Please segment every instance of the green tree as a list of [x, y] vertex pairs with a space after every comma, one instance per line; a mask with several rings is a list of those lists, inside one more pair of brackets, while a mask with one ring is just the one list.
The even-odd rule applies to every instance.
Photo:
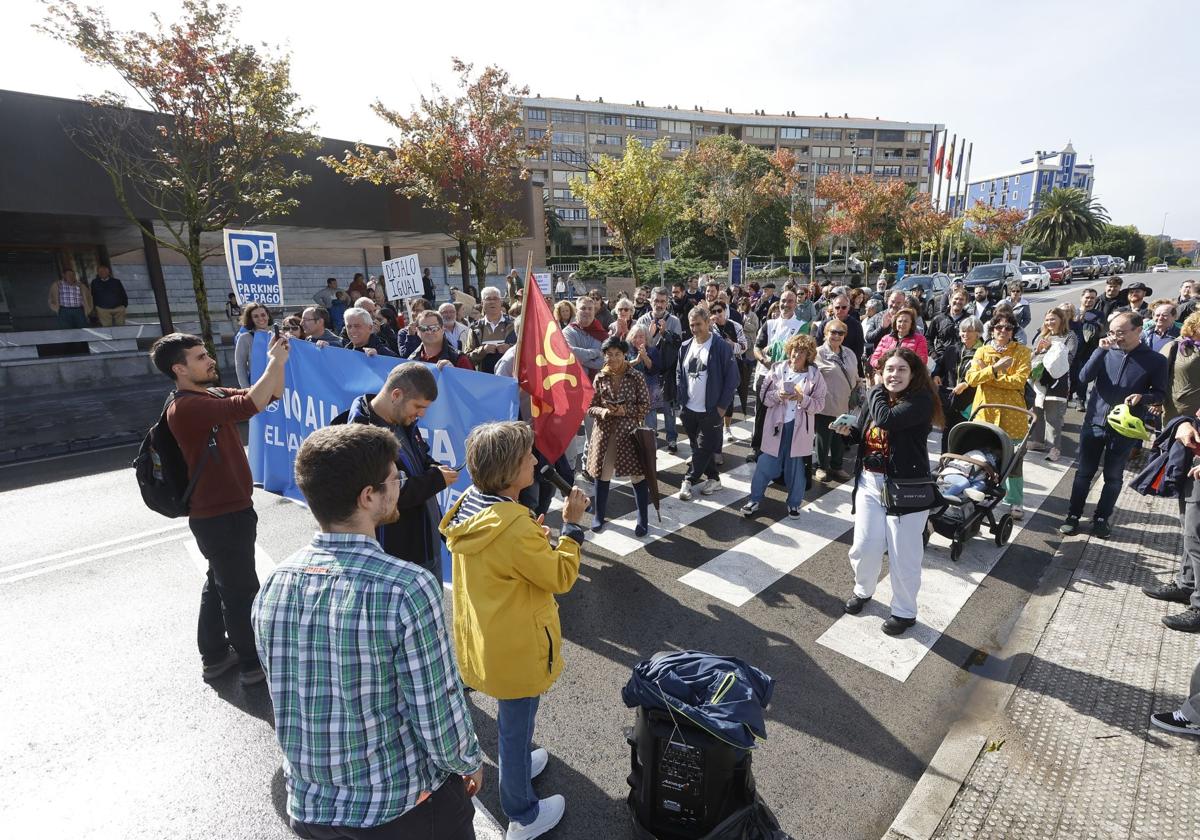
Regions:
[[561, 221], [549, 200], [550, 193], [549, 189], [543, 189], [543, 211], [547, 256], [555, 256], [569, 253], [573, 247], [573, 239], [571, 231], [560, 223]]
[[1169, 235], [1151, 235], [1143, 237], [1145, 246], [1145, 253], [1147, 257], [1159, 257], [1161, 261], [1170, 264], [1177, 258], [1178, 254]]
[[994, 253], [1020, 241], [1024, 232], [1025, 224], [1025, 213], [1017, 208], [994, 207], [986, 205], [981, 201], [977, 201], [975, 205], [967, 209], [965, 214], [967, 221], [971, 223], [971, 232], [984, 247], [990, 260]]
[[1190, 268], [1193, 262], [1191, 258], [1186, 256], [1181, 256], [1176, 259], [1176, 265], [1181, 268]]
[[460, 93], [451, 99], [435, 87], [431, 96], [421, 96], [420, 108], [405, 116], [376, 101], [371, 109], [399, 132], [386, 152], [360, 143], [341, 160], [325, 157], [323, 162], [350, 180], [393, 186], [399, 193], [445, 215], [447, 234], [458, 242], [464, 286], [469, 281], [469, 264], [475, 264], [478, 288], [486, 285], [487, 253], [529, 233], [513, 207], [518, 198], [515, 181], [529, 179], [522, 161], [548, 149], [551, 133], [529, 145], [520, 130], [522, 121], [520, 99], [529, 89], [512, 87], [507, 72], [490, 65], [475, 77], [472, 66], [454, 58], [451, 65], [459, 78]]
[[635, 136], [629, 136], [622, 157], [602, 156], [590, 167], [588, 180], [571, 180], [571, 189], [587, 206], [590, 213], [603, 221], [608, 228], [614, 245], [622, 250], [630, 262], [632, 276], [639, 284], [638, 256], [640, 252], [652, 246], [684, 211], [684, 181], [681, 166], [666, 156], [667, 138], [661, 138], [650, 147], [645, 147]]
[[[680, 160], [689, 183], [691, 200], [686, 215], [702, 223], [707, 233], [726, 242], [728, 250], [735, 250], [744, 257], [749, 257], [753, 249], [764, 244], [753, 238], [755, 223], [772, 209], [778, 209], [783, 193], [784, 181], [779, 170], [766, 153], [727, 134], [722, 134], [704, 139]], [[774, 236], [777, 240], [783, 226], [776, 212], [775, 219], [780, 222]]]
[[247, 226], [285, 215], [299, 204], [288, 192], [311, 180], [290, 166], [320, 142], [307, 123], [310, 114], [291, 87], [289, 59], [237, 41], [233, 34], [239, 12], [221, 3], [212, 5], [206, 0], [184, 0], [182, 20], [167, 26], [155, 15], [153, 32], [115, 30], [101, 11], [65, 0], [48, 4], [42, 31], [78, 50], [87, 63], [114, 70], [151, 114], [131, 109], [123, 95], [111, 91], [85, 98], [95, 107], [89, 119], [66, 129], [79, 149], [103, 168], [126, 215], [159, 245], [182, 256], [189, 266], [202, 337], [215, 357], [203, 261], [222, 252], [222, 245], [202, 240], [203, 235], [234, 225]]
[[1030, 240], [1050, 248], [1053, 255], [1059, 257], [1065, 255], [1072, 245], [1103, 237], [1109, 218], [1107, 212], [1095, 199], [1089, 199], [1084, 191], [1073, 188], [1058, 188], [1049, 193], [1043, 200], [1040, 208], [1028, 222], [1024, 231]]
[[1123, 225], [1105, 225], [1103, 234], [1085, 245], [1083, 250], [1086, 255], [1108, 255], [1119, 256], [1123, 258], [1133, 255], [1134, 261], [1139, 262], [1145, 259], [1145, 240], [1134, 225]]

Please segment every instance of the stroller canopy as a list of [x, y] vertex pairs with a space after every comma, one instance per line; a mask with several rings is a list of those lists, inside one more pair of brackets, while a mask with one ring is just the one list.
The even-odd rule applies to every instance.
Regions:
[[965, 421], [956, 425], [950, 430], [947, 440], [948, 453], [964, 455], [974, 449], [992, 453], [996, 459], [996, 470], [1000, 477], [1006, 477], [1013, 466], [1014, 456], [1014, 445], [1009, 436], [998, 425], [980, 421]]

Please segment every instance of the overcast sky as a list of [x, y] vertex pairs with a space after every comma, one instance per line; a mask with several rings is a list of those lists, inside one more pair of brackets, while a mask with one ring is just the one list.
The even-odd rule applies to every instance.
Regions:
[[[1117, 224], [1135, 223], [1144, 234], [1165, 231], [1178, 238], [1200, 238], [1200, 169], [1193, 160], [1200, 145], [1196, 43], [1200, 13], [1195, 0], [1147, 0], [1141, 3], [992, 0], [869, 2], [862, 0], [746, 0], [736, 3], [701, 0], [597, 0], [593, 2], [379, 2], [301, 4], [258, 0], [245, 4], [238, 28], [247, 40], [279, 45], [293, 54], [293, 81], [326, 136], [382, 143], [388, 131], [368, 109], [374, 99], [406, 111], [433, 83], [452, 88], [451, 55], [481, 66], [496, 62], [535, 94], [631, 102], [775, 113], [832, 114], [944, 123], [951, 132], [974, 141], [972, 177], [1001, 172], [1040, 149], [1061, 149], [1070, 139], [1082, 160], [1096, 163], [1096, 195]], [[72, 52], [30, 28], [44, 13], [36, 0], [6, 0], [0, 32], [0, 88], [71, 97], [120, 86], [115, 77], [87, 66]], [[172, 1], [94, 0], [121, 27], [147, 27], [151, 8], [172, 19], [179, 11]]]

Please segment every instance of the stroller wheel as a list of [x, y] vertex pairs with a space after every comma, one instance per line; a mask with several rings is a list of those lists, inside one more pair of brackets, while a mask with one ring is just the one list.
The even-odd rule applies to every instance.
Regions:
[[952, 543], [950, 551], [950, 557], [953, 562], [958, 562], [961, 557], [963, 550], [963, 542], [956, 541]]
[[928, 545], [931, 537], [932, 531], [932, 526], [927, 524], [923, 532], [922, 538], [923, 544], [926, 548]]
[[1011, 536], [1013, 528], [1013, 520], [1010, 514], [1005, 514], [999, 522], [995, 530], [995, 542], [998, 547], [1004, 546], [1009, 540]]

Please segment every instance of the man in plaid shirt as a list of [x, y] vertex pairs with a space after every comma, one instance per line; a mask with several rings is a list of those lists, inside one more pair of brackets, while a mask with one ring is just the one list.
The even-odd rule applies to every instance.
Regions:
[[321, 428], [306, 439], [295, 460], [296, 480], [320, 526], [311, 543], [272, 571], [255, 601], [252, 620], [274, 707], [276, 733], [283, 752], [291, 827], [299, 836], [316, 840], [348, 840], [419, 837], [474, 838], [472, 796], [482, 783], [482, 757], [444, 623], [442, 585], [426, 570], [386, 554], [374, 537], [376, 527], [396, 516], [399, 487], [396, 438], [387, 430], [364, 424]]

